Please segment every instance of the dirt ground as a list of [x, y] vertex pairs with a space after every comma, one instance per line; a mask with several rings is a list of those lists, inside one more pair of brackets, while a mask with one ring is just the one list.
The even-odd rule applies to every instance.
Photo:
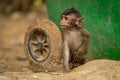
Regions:
[[24, 14], [19, 12], [14, 13], [11, 15], [7, 16], [0, 14], [0, 80], [120, 80], [120, 63], [119, 61], [105, 60], [101, 60], [91, 61], [82, 66], [79, 67], [74, 69], [69, 73], [57, 72], [52, 72], [44, 73], [46, 72], [35, 73], [31, 71], [28, 67], [29, 64], [28, 64], [27, 60], [22, 60], [21, 57], [24, 58], [25, 56], [23, 45], [24, 41], [25, 33], [27, 29], [32, 22], [37, 19], [43, 20], [44, 19], [48, 19], [48, 16], [46, 11], [42, 11], [38, 13], [34, 12], [29, 12], [28, 14]]

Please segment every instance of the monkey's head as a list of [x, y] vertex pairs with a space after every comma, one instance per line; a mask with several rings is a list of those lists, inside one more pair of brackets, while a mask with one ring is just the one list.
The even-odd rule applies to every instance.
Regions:
[[74, 8], [72, 8], [65, 10], [61, 15], [61, 19], [60, 24], [63, 29], [67, 29], [75, 27], [80, 28], [81, 28], [84, 21], [84, 20], [81, 16], [79, 12], [79, 11]]

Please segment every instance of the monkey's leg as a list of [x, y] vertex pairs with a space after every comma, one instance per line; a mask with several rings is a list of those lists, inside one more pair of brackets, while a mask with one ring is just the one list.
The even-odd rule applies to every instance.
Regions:
[[79, 58], [81, 59], [80, 62], [82, 64], [84, 64], [86, 61], [86, 57], [87, 56], [83, 55]]
[[64, 49], [63, 56], [64, 66], [64, 70], [65, 72], [69, 72], [70, 71], [69, 64], [70, 55], [69, 48], [67, 44], [64, 44]]
[[86, 56], [84, 55], [79, 55], [78, 57], [77, 55], [76, 62], [79, 63], [81, 65], [85, 63], [86, 61]]
[[73, 65], [74, 63], [73, 67], [77, 67], [85, 63], [86, 62], [86, 58], [85, 53], [75, 52], [73, 56], [74, 56], [72, 60]]

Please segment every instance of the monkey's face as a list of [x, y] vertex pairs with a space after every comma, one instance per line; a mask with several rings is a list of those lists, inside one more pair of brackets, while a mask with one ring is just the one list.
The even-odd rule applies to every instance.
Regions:
[[72, 25], [76, 25], [76, 21], [77, 19], [74, 14], [71, 14], [67, 15], [62, 15], [61, 19], [60, 24], [63, 29], [68, 29], [72, 27]]

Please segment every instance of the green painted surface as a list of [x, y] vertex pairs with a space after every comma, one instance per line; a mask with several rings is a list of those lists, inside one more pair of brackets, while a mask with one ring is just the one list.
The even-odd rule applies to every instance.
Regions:
[[59, 24], [60, 20], [60, 16], [63, 11], [69, 8], [74, 7], [79, 10], [82, 15], [85, 19], [84, 27], [90, 32], [92, 36], [87, 55], [89, 59], [97, 59], [104, 58], [116, 60], [120, 60], [120, 0], [46, 0], [47, 4], [48, 11], [49, 17], [52, 21], [56, 23], [59, 27], [60, 28]]

